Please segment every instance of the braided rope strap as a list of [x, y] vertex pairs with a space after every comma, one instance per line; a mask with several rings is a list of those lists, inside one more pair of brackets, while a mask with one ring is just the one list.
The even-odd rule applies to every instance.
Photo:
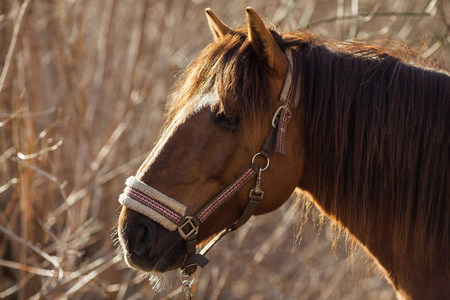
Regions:
[[282, 103], [281, 110], [278, 116], [279, 120], [279, 124], [277, 130], [277, 135], [275, 149], [276, 152], [282, 154], [286, 154], [286, 137], [287, 127], [292, 115], [292, 111], [291, 109], [297, 105], [294, 100], [296, 95], [299, 92], [297, 88], [298, 84], [297, 85], [298, 74], [293, 72], [294, 68], [294, 59], [292, 53], [292, 51], [289, 47], [286, 51], [286, 56], [289, 63], [285, 82], [280, 96], [280, 100]]
[[167, 196], [155, 189], [149, 186], [135, 177], [132, 176], [127, 179], [126, 184], [127, 186], [119, 198], [119, 202], [126, 207], [142, 214], [150, 218], [170, 231], [174, 231], [176, 230], [181, 219], [185, 216], [186, 210], [186, 206]]
[[257, 165], [252, 164], [243, 171], [234, 181], [225, 188], [213, 199], [199, 211], [196, 215], [198, 219], [201, 223], [205, 221], [211, 214], [229, 198], [234, 195], [237, 191], [251, 179], [255, 177], [257, 173]]

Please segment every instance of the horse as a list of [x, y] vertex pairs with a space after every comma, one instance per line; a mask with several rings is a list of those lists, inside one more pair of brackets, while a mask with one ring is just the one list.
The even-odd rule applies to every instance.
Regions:
[[[310, 32], [282, 32], [250, 8], [246, 8], [247, 25], [230, 29], [209, 8], [205, 12], [214, 39], [184, 71], [168, 106], [167, 120], [160, 139], [134, 176], [127, 179], [125, 191], [118, 199], [122, 206], [118, 224], [119, 239], [126, 263], [137, 270], [162, 273], [180, 268], [186, 276], [194, 274], [196, 268], [207, 263], [205, 252], [225, 234], [242, 226], [251, 216], [264, 214], [279, 208], [297, 188], [309, 195], [320, 211], [349, 233], [373, 257], [401, 299], [450, 299], [450, 76], [446, 72], [428, 67], [410, 52], [398, 47], [357, 42], [326, 41]], [[206, 250], [196, 254], [196, 247], [208, 243]]]

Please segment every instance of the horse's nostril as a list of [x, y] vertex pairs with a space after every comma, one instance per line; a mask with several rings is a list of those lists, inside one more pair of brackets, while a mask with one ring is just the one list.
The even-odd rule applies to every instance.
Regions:
[[153, 241], [153, 237], [154, 231], [153, 224], [148, 220], [143, 218], [138, 220], [133, 228], [129, 228], [130, 232], [129, 233], [129, 248], [130, 252], [138, 256], [145, 256], [149, 251]]

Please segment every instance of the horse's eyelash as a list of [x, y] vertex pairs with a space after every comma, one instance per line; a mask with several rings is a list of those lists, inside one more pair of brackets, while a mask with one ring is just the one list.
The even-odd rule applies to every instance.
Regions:
[[230, 132], [234, 132], [240, 122], [240, 118], [237, 116], [233, 114], [228, 114], [225, 112], [217, 112], [215, 118], [215, 124], [219, 126], [220, 128]]

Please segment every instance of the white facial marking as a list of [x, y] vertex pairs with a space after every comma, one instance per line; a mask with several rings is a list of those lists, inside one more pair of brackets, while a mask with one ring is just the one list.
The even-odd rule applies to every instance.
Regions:
[[209, 93], [204, 94], [197, 96], [201, 98], [197, 101], [197, 102], [194, 107], [193, 112], [194, 113], [198, 112], [200, 110], [205, 107], [210, 107], [215, 103], [219, 101], [219, 96], [217, 92], [211, 92]]
[[195, 99], [195, 104], [191, 112], [188, 111], [189, 107], [183, 108], [173, 119], [172, 123], [167, 127], [162, 136], [153, 149], [147, 159], [149, 165], [153, 164], [153, 163], [160, 153], [169, 139], [174, 133], [178, 127], [180, 125], [191, 115], [195, 114], [202, 109], [206, 107], [210, 107], [219, 100], [219, 95], [215, 92], [211, 92], [196, 96], [196, 98], [200, 98], [196, 101]]

